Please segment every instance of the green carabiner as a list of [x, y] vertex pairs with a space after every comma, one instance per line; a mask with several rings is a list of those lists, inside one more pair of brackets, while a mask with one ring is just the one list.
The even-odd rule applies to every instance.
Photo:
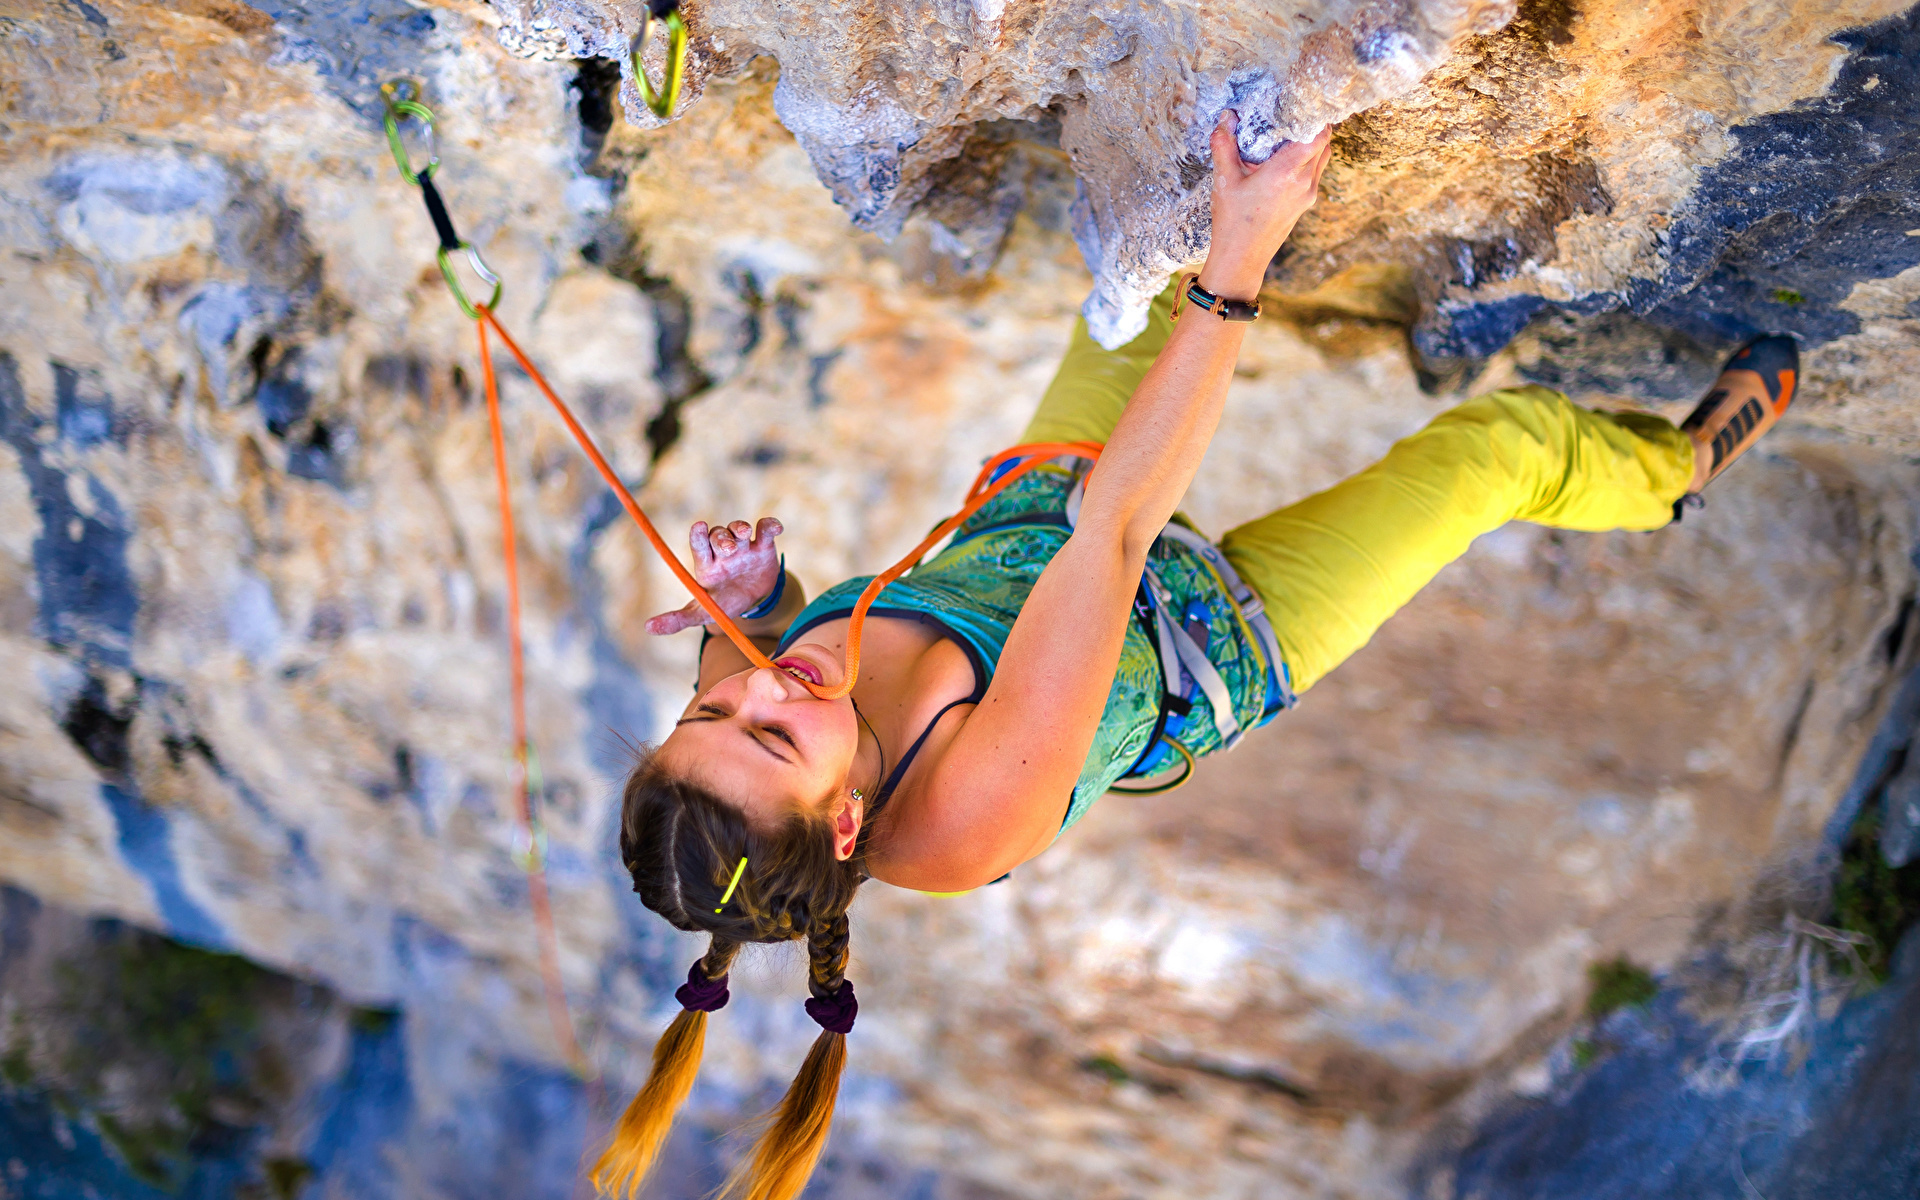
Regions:
[[[544, 782], [539, 759], [532, 741], [528, 739], [524, 746], [521, 758], [526, 788], [526, 825], [515, 833], [514, 858], [524, 870], [531, 873], [544, 869], [548, 845], [547, 833], [539, 810], [539, 801], [544, 791]], [[522, 837], [526, 839], [525, 845], [520, 844]]]
[[[417, 186], [422, 178], [431, 176], [440, 163], [434, 133], [434, 114], [429, 108], [418, 102], [419, 88], [413, 81], [402, 79], [384, 82], [380, 88], [385, 105], [383, 122], [386, 138], [398, 169], [408, 183]], [[409, 155], [400, 136], [398, 121], [404, 117], [414, 117], [423, 123], [429, 157], [427, 164], [417, 172], [412, 167]], [[410, 89], [410, 94], [405, 96], [399, 94], [402, 88]]]
[[537, 815], [539, 801], [544, 792], [544, 779], [536, 747], [529, 737], [525, 744], [523, 752], [528, 809], [529, 813]]
[[548, 847], [548, 836], [543, 823], [536, 820], [530, 831], [524, 827], [515, 829], [513, 842], [512, 857], [525, 873], [533, 874], [544, 870]]
[[[463, 311], [468, 318], [477, 320], [479, 316], [477, 309], [469, 300], [454, 271], [447, 248], [441, 247], [437, 252], [438, 265], [448, 287]], [[458, 248], [466, 251], [470, 264], [481, 279], [492, 286], [492, 292], [485, 306], [490, 310], [496, 309], [503, 291], [503, 284], [499, 277], [492, 272], [476, 248], [469, 242], [462, 241]]]
[[687, 40], [687, 28], [675, 2], [662, 19], [668, 32], [666, 73], [660, 91], [656, 94], [648, 78], [643, 59], [655, 18], [653, 7], [649, 6], [639, 33], [630, 46], [633, 71], [639, 92], [649, 110], [662, 119], [668, 119], [676, 106], [683, 79]]

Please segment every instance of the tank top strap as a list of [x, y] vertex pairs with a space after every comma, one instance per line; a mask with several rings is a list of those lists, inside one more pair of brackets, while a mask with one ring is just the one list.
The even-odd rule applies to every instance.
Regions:
[[873, 802], [876, 807], [891, 796], [933, 731], [948, 712], [961, 705], [977, 703], [981, 696], [975, 694], [953, 701], [941, 709], [912, 744], [882, 784]]

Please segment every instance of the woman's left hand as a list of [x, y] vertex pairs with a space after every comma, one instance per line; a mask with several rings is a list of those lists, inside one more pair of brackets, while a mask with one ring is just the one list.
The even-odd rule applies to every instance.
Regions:
[[[745, 613], [773, 592], [782, 570], [774, 539], [785, 531], [777, 518], [763, 517], [756, 526], [742, 520], [711, 527], [704, 521], [694, 523], [690, 530], [694, 577], [730, 617]], [[651, 617], [645, 625], [649, 634], [668, 635], [712, 622], [696, 599], [681, 608]]]

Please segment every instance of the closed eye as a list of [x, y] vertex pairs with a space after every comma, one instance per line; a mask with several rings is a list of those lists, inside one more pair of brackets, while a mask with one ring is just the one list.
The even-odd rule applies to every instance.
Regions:
[[[733, 714], [713, 704], [704, 703], [696, 707], [693, 714], [676, 722], [676, 727], [685, 724], [729, 719]], [[778, 739], [797, 752], [797, 743], [785, 727], [773, 725], [755, 727], [760, 731]], [[793, 761], [774, 751], [750, 729], [742, 729], [743, 733], [765, 752], [783, 762]]]
[[705, 720], [724, 719], [731, 715], [718, 707], [711, 704], [701, 704], [694, 711], [694, 715], [683, 718], [676, 722], [676, 727], [692, 722]]

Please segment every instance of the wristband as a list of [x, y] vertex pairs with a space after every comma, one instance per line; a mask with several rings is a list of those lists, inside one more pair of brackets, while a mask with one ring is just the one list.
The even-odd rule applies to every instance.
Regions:
[[[1219, 297], [1199, 285], [1197, 274], [1186, 278], [1183, 297], [1203, 310], [1215, 314], [1223, 321], [1242, 322], [1256, 321], [1261, 315], [1261, 307], [1257, 299], [1251, 303]], [[1177, 299], [1174, 319], [1177, 320], [1179, 304]]]
[[704, 663], [704, 656], [707, 645], [716, 635], [713, 633], [711, 625], [702, 625], [701, 630], [701, 638], [698, 652], [696, 656], [696, 678], [692, 688], [697, 696], [701, 691], [699, 677], [699, 664]]
[[783, 595], [786, 578], [786, 570], [784, 564], [784, 554], [780, 561], [780, 572], [774, 588], [765, 598], [748, 610], [739, 614], [739, 619], [746, 620], [762, 618], [774, 612], [778, 606]]

